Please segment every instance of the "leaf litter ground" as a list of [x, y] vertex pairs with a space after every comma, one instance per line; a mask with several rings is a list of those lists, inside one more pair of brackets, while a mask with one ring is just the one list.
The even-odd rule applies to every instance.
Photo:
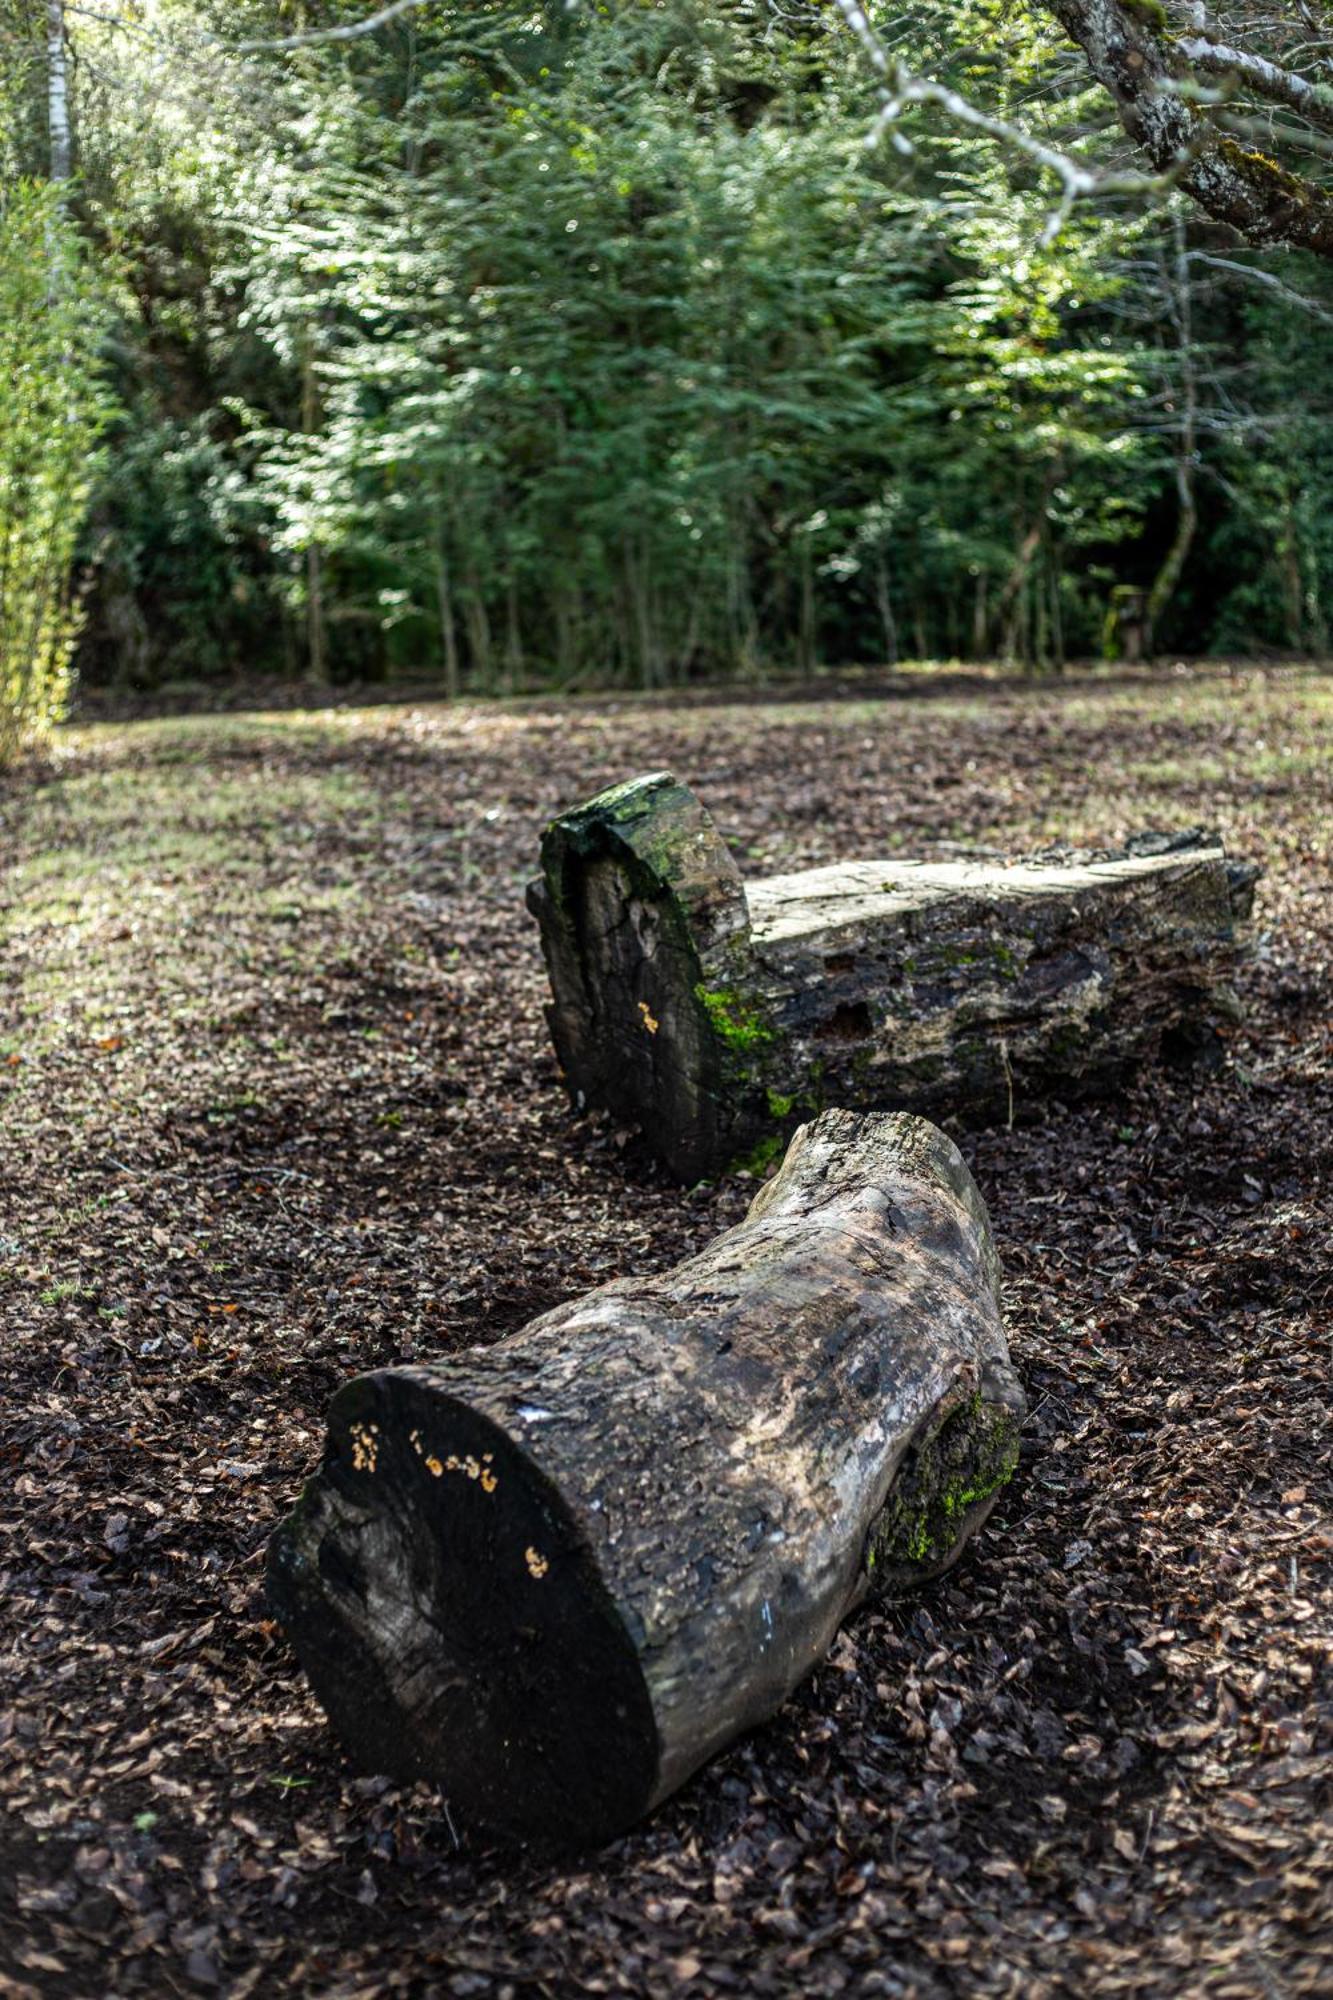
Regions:
[[[713, 1993], [1289, 1995], [1333, 1990], [1333, 1730], [1329, 1382], [1333, 1289], [1333, 682], [1311, 671], [1235, 669], [1024, 688], [968, 676], [820, 689], [817, 698], [305, 709], [81, 727], [1, 794], [0, 1109], [0, 1620], [0, 1982], [14, 1996]], [[664, 764], [695, 784], [753, 872], [974, 841], [1006, 849], [1206, 822], [1266, 866], [1241, 1027], [1214, 1075], [1157, 1074], [1097, 1107], [1019, 1104], [1013, 1130], [958, 1131], [997, 1222], [1013, 1340], [1033, 1408], [1019, 1477], [957, 1573], [917, 1598], [859, 1616], [775, 1721], [715, 1762], [645, 1827], [570, 1865], [488, 1850], [434, 1792], [350, 1775], [263, 1603], [263, 1549], [318, 1453], [327, 1396], [351, 1372], [487, 1340], [617, 1273], [661, 1269], [740, 1217], [754, 1186], [738, 1176], [684, 1193], [664, 1181], [632, 1134], [568, 1114], [543, 1023], [540, 954], [521, 899], [545, 819], [610, 781]]]

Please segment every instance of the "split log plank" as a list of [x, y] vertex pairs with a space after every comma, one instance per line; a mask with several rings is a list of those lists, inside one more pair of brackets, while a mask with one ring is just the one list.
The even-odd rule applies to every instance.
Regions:
[[640, 1125], [659, 1158], [687, 1181], [732, 1165], [763, 1166], [795, 1122], [827, 1105], [905, 1109], [967, 1121], [1018, 1115], [1048, 1095], [1108, 1091], [1142, 1062], [1215, 1050], [1219, 1025], [1237, 1017], [1232, 979], [1257, 870], [1227, 858], [1219, 840], [1205, 834], [1143, 835], [1114, 853], [1044, 855], [1011, 862], [861, 860], [746, 883], [707, 812], [689, 790], [664, 772], [623, 785], [560, 817], [548, 828], [528, 904], [538, 919], [554, 998], [547, 1017], [574, 1102]]
[[920, 1118], [829, 1113], [801, 1131], [743, 1223], [665, 1276], [614, 1283], [545, 1315], [493, 1347], [424, 1365], [391, 1367], [353, 1380], [333, 1398], [324, 1464], [270, 1545], [269, 1597], [341, 1739], [364, 1770], [440, 1781], [455, 1816], [507, 1834], [561, 1843], [600, 1842], [634, 1823], [740, 1732], [769, 1716], [826, 1652], [841, 1619], [873, 1590], [902, 1591], [955, 1561], [1014, 1467], [1024, 1400], [1004, 1343], [996, 1259], [984, 1205], [953, 1142]]

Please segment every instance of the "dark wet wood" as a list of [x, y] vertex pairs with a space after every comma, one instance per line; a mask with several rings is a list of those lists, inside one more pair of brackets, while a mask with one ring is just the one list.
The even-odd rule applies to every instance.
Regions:
[[740, 1163], [763, 1164], [797, 1120], [827, 1105], [910, 1109], [968, 1120], [1018, 1117], [1048, 1093], [1105, 1090], [1144, 1060], [1182, 1060], [1217, 1053], [1219, 1029], [1238, 1013], [1231, 981], [1256, 874], [1208, 835], [1144, 835], [1115, 853], [1042, 855], [1018, 861], [857, 861], [744, 884], [718, 831], [692, 793], [663, 773], [619, 787], [553, 822], [542, 845], [542, 875], [528, 899], [539, 920], [552, 989], [551, 1028], [574, 1101], [639, 1124], [658, 1155], [685, 1180]]
[[544, 1316], [490, 1349], [359, 1377], [333, 1399], [325, 1461], [271, 1544], [269, 1594], [336, 1729], [362, 1769], [439, 1779], [456, 1819], [550, 1841], [600, 1841], [634, 1822], [737, 1734], [771, 1714], [825, 1652], [841, 1619], [873, 1589], [901, 1590], [948, 1567], [986, 1514], [1015, 1463], [1023, 1397], [1008, 1360], [998, 1297], [998, 1269], [984, 1206], [953, 1142], [920, 1118], [829, 1113], [801, 1131], [741, 1225], [665, 1276], [615, 1283]]

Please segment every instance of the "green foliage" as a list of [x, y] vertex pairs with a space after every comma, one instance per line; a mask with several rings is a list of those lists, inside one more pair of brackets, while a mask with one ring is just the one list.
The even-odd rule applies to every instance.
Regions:
[[95, 470], [94, 447], [110, 408], [98, 367], [99, 311], [87, 261], [54, 189], [20, 179], [0, 191], [0, 762], [43, 734], [65, 711], [79, 615], [74, 586], [74, 555], [84, 510]]
[[[1158, 622], [1167, 645], [1319, 645], [1331, 565], [1324, 423], [1293, 414], [1322, 395], [1299, 299], [1328, 285], [1288, 259], [1286, 289], [1256, 290], [1243, 252], [1193, 267], [1193, 332], [1185, 334], [1152, 210], [1081, 204], [1048, 242], [1053, 187], [1029, 162], [925, 109], [908, 114], [912, 158], [865, 145], [874, 92], [832, 9], [778, 15], [757, 0], [610, 0], [596, 7], [437, 0], [356, 41], [238, 59], [226, 41], [291, 31], [294, 16], [279, 0], [164, 0], [141, 20], [115, 8], [72, 14], [80, 223], [116, 282], [117, 320], [106, 356], [121, 405], [82, 548], [93, 579], [80, 663], [86, 675], [142, 684], [260, 669], [352, 677], [427, 672], [448, 692], [671, 683], [904, 655], [999, 655], [1048, 669], [1100, 648], [1115, 591], [1150, 592], [1178, 526], [1181, 458], [1188, 459], [1199, 520]], [[986, 0], [925, 0], [895, 41], [907, 62], [1029, 126], [1040, 96], [1051, 141], [1109, 161], [1096, 94], [1070, 87], [1066, 53], [1044, 13]], [[42, 10], [34, 0], [0, 0], [16, 25], [0, 65], [6, 160], [31, 173], [42, 156]], [[1191, 371], [1212, 400], [1183, 442], [1181, 388]], [[327, 0], [309, 25], [362, 16], [352, 0]]]
[[216, 411], [182, 419], [164, 416], [141, 395], [125, 409], [108, 442], [107, 461], [89, 528], [98, 566], [96, 643], [104, 666], [124, 685], [152, 686], [166, 679], [224, 678], [241, 658], [250, 668], [283, 666], [285, 629], [271, 561], [272, 512], [252, 476], [238, 441], [221, 430]]

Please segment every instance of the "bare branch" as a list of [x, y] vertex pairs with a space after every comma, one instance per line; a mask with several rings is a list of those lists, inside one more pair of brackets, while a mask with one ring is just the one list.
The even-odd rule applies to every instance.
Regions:
[[1195, 250], [1190, 252], [1191, 262], [1227, 272], [1274, 291], [1287, 303], [1304, 313], [1326, 323], [1333, 324], [1333, 314], [1316, 301], [1287, 284], [1275, 273], [1258, 266], [1246, 265], [1218, 255]]
[[1292, 71], [1281, 67], [1262, 56], [1194, 36], [1178, 38], [1176, 46], [1196, 67], [1206, 72], [1235, 74], [1261, 95], [1294, 109], [1313, 122], [1333, 130], [1333, 91]]
[[278, 39], [257, 39], [228, 44], [232, 51], [240, 54], [289, 51], [319, 44], [353, 41], [369, 34], [405, 13], [425, 4], [427, 0], [393, 0], [390, 4], [358, 22], [320, 30], [313, 30]]
[[1148, 10], [1121, 0], [1046, 0], [1052, 12], [1085, 55], [1094, 77], [1114, 98], [1124, 129], [1161, 173], [1173, 173], [1177, 183], [1210, 217], [1228, 224], [1255, 244], [1280, 244], [1333, 258], [1333, 198], [1317, 184], [1290, 172], [1261, 152], [1248, 150], [1223, 132], [1184, 93], [1194, 79], [1184, 56], [1158, 34]]
[[1043, 233], [1043, 242], [1050, 242], [1060, 230], [1075, 199], [1094, 194], [1161, 193], [1170, 185], [1169, 176], [1136, 174], [1101, 175], [1075, 157], [1050, 146], [1021, 127], [978, 108], [952, 88], [913, 74], [890, 53], [859, 0], [834, 0], [837, 8], [879, 81], [881, 105], [871, 136], [872, 141], [887, 132], [897, 151], [910, 155], [913, 146], [898, 127], [903, 108], [915, 104], [935, 104], [954, 120], [1026, 155], [1061, 181], [1061, 198]]

